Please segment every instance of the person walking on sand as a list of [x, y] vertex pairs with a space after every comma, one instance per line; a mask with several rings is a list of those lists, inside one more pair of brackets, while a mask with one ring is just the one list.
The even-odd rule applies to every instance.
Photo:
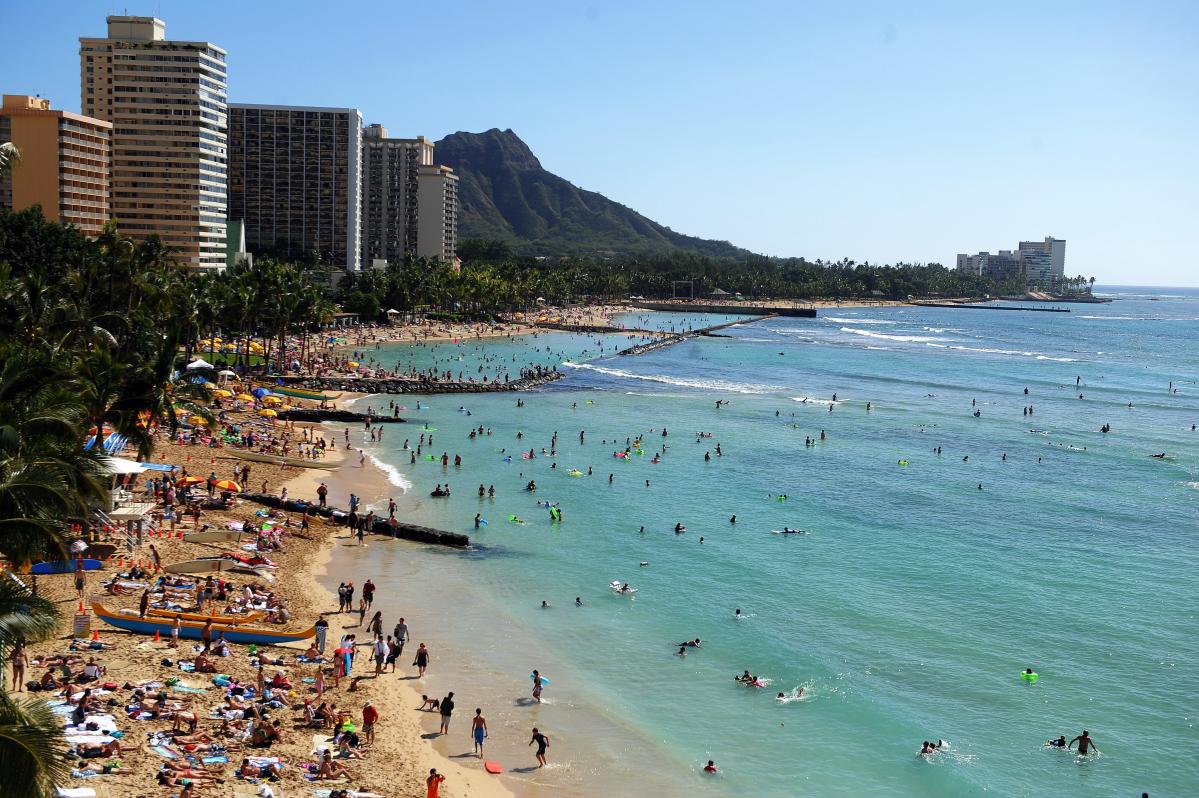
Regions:
[[529, 743], [530, 746], [536, 743], [538, 747], [536, 754], [536, 758], [539, 764], [538, 767], [545, 767], [547, 762], [545, 753], [549, 743], [548, 737], [540, 732], [537, 727], [533, 727], [532, 732], [532, 737]]
[[398, 646], [397, 657], [402, 655], [403, 649], [406, 642], [409, 637], [409, 630], [404, 617], [401, 617], [393, 630], [393, 635]]
[[418, 674], [417, 678], [423, 678], [426, 672], [430, 659], [429, 651], [422, 641], [418, 647], [413, 664], [418, 668]]
[[482, 715], [482, 709], [477, 707], [475, 716], [472, 720], [472, 735], [474, 742], [474, 750], [481, 759], [483, 755], [483, 743], [488, 734], [486, 719]]
[[445, 781], [445, 776], [438, 773], [436, 769], [432, 767], [430, 774], [426, 780], [427, 790], [427, 798], [439, 798], [439, 791], [441, 783]]
[[443, 735], [448, 734], [452, 714], [454, 707], [454, 703], [453, 699], [454, 693], [451, 691], [442, 699], [440, 707], [441, 724], [439, 733]]

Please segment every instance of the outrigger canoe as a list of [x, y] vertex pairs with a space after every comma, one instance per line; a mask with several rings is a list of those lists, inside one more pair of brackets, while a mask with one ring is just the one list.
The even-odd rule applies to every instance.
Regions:
[[264, 387], [272, 393], [287, 396], [315, 401], [330, 400], [335, 400], [341, 397], [342, 393], [338, 392], [327, 393], [322, 391], [315, 391], [306, 389], [266, 384], [259, 384], [255, 387]]
[[[253, 611], [239, 615], [217, 614], [211, 615], [200, 613], [178, 612], [166, 609], [156, 608], [149, 608], [146, 614], [158, 617], [164, 617], [172, 621], [177, 615], [184, 621], [195, 621], [203, 623], [211, 619], [215, 625], [239, 625], [252, 623], [260, 620], [267, 614], [262, 611]], [[137, 610], [127, 610], [126, 615], [130, 612], [136, 615]]]
[[[214, 620], [213, 629], [221, 634], [227, 642], [239, 644], [272, 645], [305, 640], [315, 636], [315, 626], [302, 631], [289, 631], [239, 625], [217, 625]], [[145, 635], [153, 635], [156, 631], [162, 637], [170, 637], [174, 619], [139, 618], [108, 609], [98, 602], [93, 602], [90, 607], [97, 618], [116, 628]], [[205, 623], [196, 621], [182, 621], [179, 634], [182, 639], [200, 640]]]

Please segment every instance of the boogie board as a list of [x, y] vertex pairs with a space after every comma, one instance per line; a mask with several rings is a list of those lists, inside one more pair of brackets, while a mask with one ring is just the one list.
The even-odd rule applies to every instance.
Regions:
[[484, 769], [491, 774], [503, 774], [503, 767], [499, 762], [492, 760], [484, 761]]
[[[544, 675], [541, 675], [540, 678], [543, 686], [548, 686], [550, 683], [550, 679]], [[530, 679], [535, 681], [535, 677], [530, 673]]]
[[[37, 562], [31, 566], [30, 573], [35, 575], [66, 574], [75, 572], [76, 562], [72, 560]], [[82, 562], [84, 572], [98, 570], [103, 566], [100, 560], [84, 558]]]

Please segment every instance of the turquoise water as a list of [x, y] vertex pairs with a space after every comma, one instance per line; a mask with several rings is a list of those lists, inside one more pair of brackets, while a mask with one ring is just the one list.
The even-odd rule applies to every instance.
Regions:
[[[657, 795], [1068, 795], [1193, 794], [1199, 785], [1196, 547], [1199, 476], [1199, 291], [1114, 289], [1120, 301], [1056, 314], [914, 308], [829, 310], [816, 319], [771, 319], [631, 359], [601, 354], [595, 336], [554, 336], [550, 353], [568, 353], [567, 378], [515, 405], [516, 396], [434, 396], [372, 451], [414, 487], [399, 499], [404, 517], [471, 534], [479, 549], [465, 554], [380, 542], [335, 561], [330, 577], [382, 572], [385, 620], [402, 612], [435, 653], [429, 691], [457, 690], [461, 708], [491, 695], [492, 747], [512, 769], [533, 761], [524, 744], [534, 722], [552, 737], [549, 772], [515, 774], [556, 794]], [[399, 447], [405, 435], [416, 444], [422, 422], [436, 428], [432, 453], [463, 456], [461, 469], [410, 459]], [[1047, 738], [1090, 730], [1103, 754], [1088, 761], [1041, 747]], [[553, 677], [546, 706], [527, 705], [528, 673], [534, 666]], [[737, 686], [731, 677], [745, 669], [772, 681], [766, 690]], [[951, 747], [927, 761], [915, 756], [922, 740], [941, 738]], [[617, 460], [626, 438], [644, 434], [644, 455]], [[553, 525], [537, 501], [559, 501], [566, 520]], [[673, 644], [696, 636], [704, 647], [680, 659]], [[611, 580], [629, 581], [639, 592], [618, 597], [606, 587]], [[783, 705], [772, 696], [800, 686], [808, 697]], [[450, 481], [452, 499], [427, 499], [433, 485]], [[723, 770], [715, 779], [697, 774], [709, 757]], [[496, 499], [477, 499], [478, 484], [495, 484]], [[1031, 687], [1018, 677], [1026, 666], [1042, 674]], [[445, 752], [470, 749], [463, 731]], [[808, 536], [774, 535], [785, 526], [804, 528]], [[540, 454], [558, 431], [557, 455]], [[477, 511], [490, 523], [473, 529]]]

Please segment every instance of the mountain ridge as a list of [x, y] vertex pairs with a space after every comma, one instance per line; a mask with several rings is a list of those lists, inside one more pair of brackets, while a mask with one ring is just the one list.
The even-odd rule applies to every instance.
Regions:
[[436, 162], [453, 168], [458, 176], [459, 238], [503, 239], [519, 254], [540, 255], [593, 254], [597, 253], [644, 254], [683, 250], [719, 257], [744, 257], [753, 254], [728, 242], [680, 234], [597, 192], [586, 190], [545, 169], [527, 144], [512, 131], [493, 128], [482, 133], [453, 132], [435, 143]]

